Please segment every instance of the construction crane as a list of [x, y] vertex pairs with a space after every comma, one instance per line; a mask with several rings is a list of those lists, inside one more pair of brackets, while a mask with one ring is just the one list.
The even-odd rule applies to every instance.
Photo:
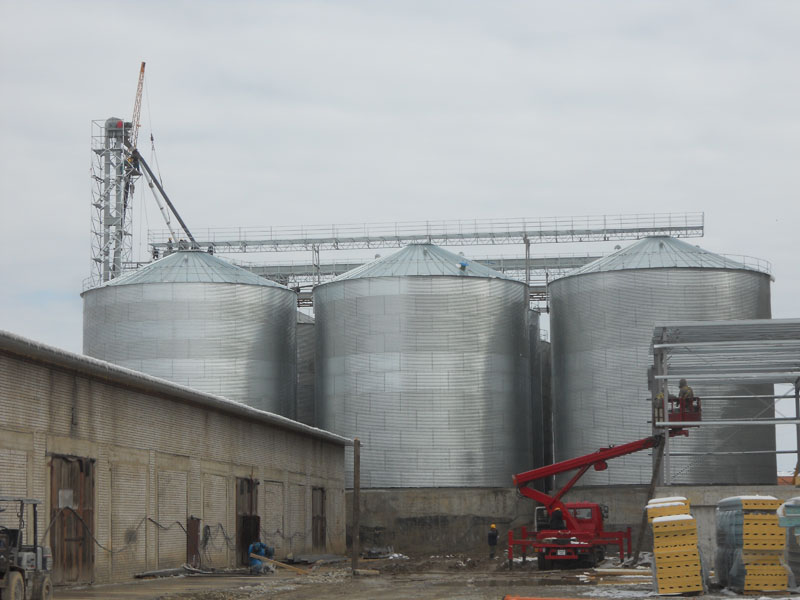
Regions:
[[131, 146], [135, 150], [137, 147], [138, 134], [140, 126], [140, 120], [142, 97], [144, 80], [145, 68], [146, 64], [143, 60], [141, 64], [132, 118], [131, 122], [132, 126], [130, 137]]
[[[140, 124], [140, 118], [145, 68], [146, 62], [141, 63], [133, 112], [129, 130], [128, 141], [132, 150], [136, 149]], [[128, 153], [125, 163], [125, 171], [123, 187], [123, 213], [127, 212], [129, 202], [129, 198], [133, 196], [135, 185], [135, 181], [140, 175], [134, 160], [132, 153]]]
[[[144, 175], [169, 230], [173, 240], [178, 241], [173, 229], [169, 215], [161, 200], [162, 196], [172, 212], [176, 217], [187, 236], [192, 243], [192, 247], [197, 247], [195, 240], [164, 190], [162, 185], [139, 152], [137, 147], [139, 130], [145, 70], [146, 62], [141, 63], [130, 131], [125, 144], [128, 154], [127, 160], [130, 176], [126, 177], [124, 206], [127, 206], [128, 195], [133, 193], [134, 185], [133, 186], [134, 176]], [[156, 193], [156, 187], [161, 196]], [[139, 167], [144, 166], [143, 172]]]

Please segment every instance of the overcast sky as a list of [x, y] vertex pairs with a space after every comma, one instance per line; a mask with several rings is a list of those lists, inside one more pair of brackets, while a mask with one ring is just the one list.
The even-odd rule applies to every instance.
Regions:
[[[688, 211], [705, 211], [706, 237], [695, 242], [714, 252], [750, 255], [773, 262], [773, 316], [800, 317], [800, 265], [797, 236], [800, 172], [800, 3], [719, 1], [343, 2], [14, 2], [0, 0], [0, 196], [2, 200], [0, 271], [0, 327], [78, 353], [82, 347], [81, 287], [90, 265], [90, 121], [112, 116], [131, 117], [140, 60], [148, 61], [141, 138], [144, 157], [152, 158], [146, 141], [152, 130], [165, 186], [191, 228]], [[139, 193], [133, 218], [138, 252], [149, 227], [163, 227], [153, 200]], [[613, 244], [568, 248], [580, 252], [610, 251]], [[535, 246], [536, 253], [564, 252], [560, 246]], [[497, 254], [497, 249], [476, 247], [472, 255]], [[504, 247], [503, 254], [520, 254], [522, 248]]]

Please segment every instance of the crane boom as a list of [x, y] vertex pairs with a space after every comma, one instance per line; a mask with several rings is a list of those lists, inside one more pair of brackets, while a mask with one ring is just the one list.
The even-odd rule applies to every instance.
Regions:
[[132, 129], [130, 137], [130, 142], [133, 149], [137, 148], [138, 133], [140, 126], [140, 118], [142, 98], [145, 69], [146, 62], [141, 63], [132, 119]]
[[128, 139], [125, 144], [128, 149], [126, 157], [126, 162], [124, 179], [123, 184], [123, 220], [128, 212], [129, 199], [133, 196], [135, 185], [135, 180], [140, 174], [136, 168], [131, 150], [135, 151], [136, 147], [140, 123], [141, 102], [142, 97], [145, 67], [145, 62], [141, 63], [133, 114], [131, 124], [131, 129], [128, 135]]

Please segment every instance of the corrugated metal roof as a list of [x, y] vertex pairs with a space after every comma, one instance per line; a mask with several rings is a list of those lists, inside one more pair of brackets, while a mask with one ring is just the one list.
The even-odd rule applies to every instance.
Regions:
[[146, 266], [105, 283], [100, 287], [152, 283], [226, 283], [256, 285], [289, 289], [274, 282], [266, 279], [204, 251], [186, 250], [172, 253]]
[[331, 281], [381, 277], [424, 276], [447, 276], [513, 279], [484, 265], [443, 249], [433, 244], [425, 243], [423, 244], [412, 244], [391, 255], [379, 258], [336, 277]]
[[568, 273], [565, 277], [590, 273], [635, 269], [680, 268], [729, 269], [761, 270], [723, 256], [708, 251], [678, 239], [667, 236], [655, 236], [642, 239], [610, 255], [594, 261]]

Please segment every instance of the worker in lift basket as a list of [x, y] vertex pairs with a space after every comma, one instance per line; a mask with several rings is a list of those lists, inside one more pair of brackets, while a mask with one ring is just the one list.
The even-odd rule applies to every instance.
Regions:
[[494, 559], [498, 538], [498, 532], [496, 526], [496, 524], [492, 523], [489, 530], [488, 535], [489, 555], [490, 559]]
[[679, 399], [689, 398], [693, 398], [694, 394], [692, 388], [688, 384], [687, 379], [680, 379], [679, 384]]

